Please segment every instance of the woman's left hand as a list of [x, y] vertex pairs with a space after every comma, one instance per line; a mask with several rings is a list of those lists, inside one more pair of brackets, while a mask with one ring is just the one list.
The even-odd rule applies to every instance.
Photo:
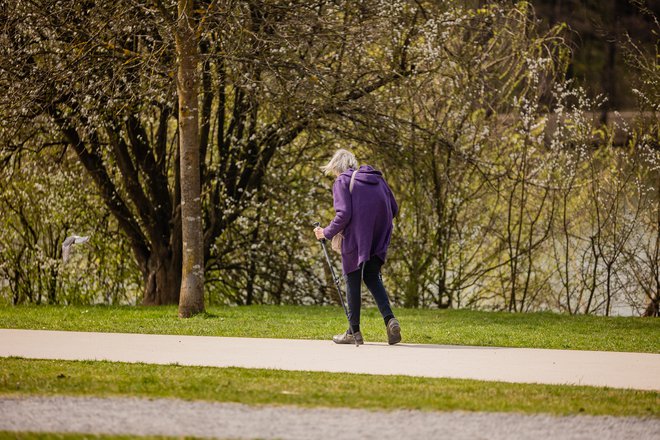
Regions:
[[325, 239], [325, 237], [323, 233], [323, 229], [319, 227], [316, 227], [314, 230], [316, 237], [319, 240]]

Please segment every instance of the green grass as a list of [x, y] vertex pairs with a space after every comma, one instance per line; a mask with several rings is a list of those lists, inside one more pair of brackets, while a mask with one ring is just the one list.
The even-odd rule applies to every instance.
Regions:
[[174, 398], [243, 403], [253, 405], [266, 404], [314, 407], [344, 407], [388, 410], [399, 409], [489, 411], [566, 414], [586, 414], [660, 417], [660, 393], [580, 386], [565, 386], [487, 382], [470, 380], [423, 378], [400, 376], [348, 375], [338, 373], [306, 372], [254, 369], [197, 367], [81, 361], [30, 360], [18, 358], [2, 358], [0, 362], [0, 395], [66, 395], [129, 396], [149, 398]]
[[[13, 328], [164, 334], [312, 339], [327, 339], [345, 329], [345, 318], [340, 307], [294, 306], [210, 307], [205, 314], [189, 319], [178, 319], [176, 307], [36, 306], [1, 306], [0, 311], [0, 328]], [[464, 310], [438, 310], [394, 309], [401, 322], [404, 342], [437, 344], [541, 348], [660, 353], [660, 319], [625, 317], [572, 316], [547, 313], [514, 314], [499, 312], [484, 312]], [[363, 310], [362, 331], [367, 341], [385, 341], [386, 337], [383, 324], [377, 309], [367, 307]]]

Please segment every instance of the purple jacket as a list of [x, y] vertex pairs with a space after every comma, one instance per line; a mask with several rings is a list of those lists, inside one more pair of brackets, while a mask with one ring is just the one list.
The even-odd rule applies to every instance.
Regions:
[[359, 269], [361, 264], [367, 261], [373, 256], [377, 256], [384, 262], [390, 241], [392, 229], [392, 220], [398, 213], [398, 206], [391, 190], [385, 181], [380, 171], [375, 170], [370, 166], [361, 166], [357, 172], [352, 193], [348, 191], [353, 170], [349, 169], [337, 177], [333, 185], [334, 208], [336, 213], [335, 217], [329, 225], [323, 231], [325, 238], [330, 239], [343, 230], [344, 239], [342, 245], [342, 264], [344, 275]]

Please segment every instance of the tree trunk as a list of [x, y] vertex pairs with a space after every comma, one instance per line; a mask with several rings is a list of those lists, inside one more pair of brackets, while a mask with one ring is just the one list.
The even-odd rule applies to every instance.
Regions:
[[612, 295], [611, 287], [612, 269], [612, 263], [607, 263], [607, 268], [606, 291], [606, 303], [605, 316], [610, 316], [611, 303]]
[[607, 99], [603, 104], [600, 120], [601, 124], [607, 124], [609, 112], [618, 109], [620, 104], [616, 84], [616, 66], [617, 50], [619, 34], [619, 12], [618, 4], [619, 0], [612, 0], [610, 3], [610, 9], [614, 22], [608, 25], [607, 32], [605, 36], [605, 65], [601, 75], [601, 84], [605, 95]]
[[652, 274], [654, 278], [655, 290], [650, 289], [649, 301], [645, 310], [642, 316], [647, 317], [660, 317], [660, 235], [660, 178], [658, 178], [656, 188], [657, 193], [656, 208], [656, 232], [655, 246], [653, 252], [653, 261], [655, 264], [653, 265]]
[[169, 247], [159, 252], [153, 252], [149, 258], [144, 275], [145, 290], [143, 300], [143, 305], [158, 305], [177, 304], [179, 300], [179, 291], [181, 284], [181, 256], [180, 252], [172, 252], [172, 248]]
[[[442, 158], [442, 151], [438, 142], [434, 147], [434, 153], [431, 159], [435, 205], [436, 220], [438, 225], [438, 230], [436, 234], [436, 248], [438, 263], [438, 270], [437, 283], [438, 289], [437, 304], [440, 309], [451, 308], [452, 298], [452, 294], [447, 288], [447, 279], [448, 251], [451, 232], [450, 233], [451, 224], [448, 220], [447, 208], [448, 198], [448, 183], [442, 180], [447, 178], [451, 165], [451, 151], [447, 151], [446, 162], [442, 165], [438, 164], [436, 159]], [[447, 297], [447, 302], [442, 302], [445, 296]]]
[[660, 296], [656, 296], [650, 300], [642, 316], [647, 317], [656, 317], [660, 316]]
[[[143, 305], [167, 305], [178, 304], [180, 297], [182, 266], [182, 226], [180, 206], [181, 196], [180, 161], [180, 156], [177, 150], [174, 160], [174, 185], [171, 204], [173, 210], [169, 220], [169, 237], [163, 237], [164, 241], [156, 245], [152, 245], [153, 249], [145, 259], [140, 261], [144, 282], [144, 288]], [[135, 257], [139, 259], [139, 254]]]
[[181, 286], [179, 304], [179, 317], [188, 317], [204, 311], [204, 299], [203, 295], [204, 281], [203, 239], [201, 213], [200, 160], [198, 102], [198, 64], [199, 60], [197, 38], [192, 18], [194, 0], [179, 0], [176, 34], [176, 50], [178, 61], [177, 88], [179, 104], [179, 135], [181, 190], [182, 257]]

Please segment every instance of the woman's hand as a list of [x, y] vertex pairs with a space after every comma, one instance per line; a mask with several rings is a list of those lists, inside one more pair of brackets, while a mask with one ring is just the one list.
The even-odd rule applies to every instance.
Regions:
[[320, 227], [316, 227], [314, 230], [316, 237], [319, 240], [325, 239], [325, 237], [323, 233], [323, 229]]

